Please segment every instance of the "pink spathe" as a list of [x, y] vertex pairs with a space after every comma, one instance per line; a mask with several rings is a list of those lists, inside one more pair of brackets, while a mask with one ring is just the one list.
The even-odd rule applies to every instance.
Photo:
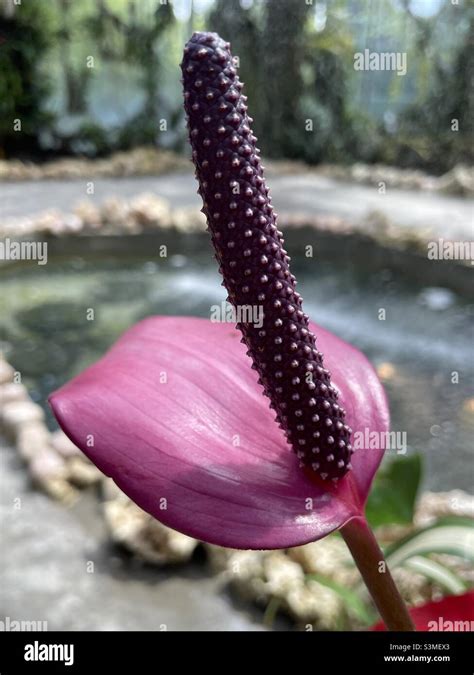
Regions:
[[[289, 447], [250, 365], [238, 332], [232, 325], [187, 317], [151, 317], [128, 330], [101, 360], [51, 395], [50, 404], [61, 426], [74, 443], [140, 507], [175, 530], [211, 543], [234, 548], [273, 549], [294, 546], [317, 540], [363, 513], [371, 482], [383, 455], [383, 450], [358, 449], [352, 457], [353, 470], [335, 485], [299, 468], [298, 460]], [[361, 352], [319, 326], [310, 324], [347, 414], [347, 421], [355, 433], [367, 428], [380, 433], [389, 429], [389, 414], [384, 390], [371, 364]]]

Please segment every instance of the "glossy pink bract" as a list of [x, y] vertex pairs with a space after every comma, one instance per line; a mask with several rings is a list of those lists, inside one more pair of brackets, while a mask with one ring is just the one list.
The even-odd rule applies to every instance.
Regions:
[[[240, 340], [240, 334], [232, 325], [185, 317], [151, 317], [133, 327], [95, 364], [53, 394], [49, 400], [60, 425], [73, 442], [140, 507], [176, 530], [205, 541], [233, 548], [272, 549], [300, 545], [323, 537], [363, 511], [371, 483], [384, 450], [358, 449], [352, 458], [353, 470], [336, 486], [299, 469], [298, 461], [279, 429]], [[361, 352], [317, 325], [310, 324], [347, 414], [347, 421], [355, 432], [373, 431], [382, 432], [388, 430], [389, 416], [385, 394], [373, 368]]]

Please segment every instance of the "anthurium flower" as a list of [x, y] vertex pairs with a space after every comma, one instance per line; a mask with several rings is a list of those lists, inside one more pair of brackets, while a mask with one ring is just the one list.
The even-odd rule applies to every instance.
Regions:
[[[316, 541], [339, 527], [388, 626], [395, 629], [411, 628], [410, 619], [388, 571], [380, 572], [381, 552], [364, 518], [364, 506], [373, 476], [383, 456], [382, 449], [358, 449], [353, 458], [352, 433], [359, 431], [385, 432], [388, 428], [388, 408], [382, 386], [366, 358], [353, 347], [309, 321], [301, 302], [273, 210], [240, 83], [228, 45], [214, 33], [195, 33], [186, 46], [182, 65], [185, 103], [195, 166], [205, 214], [229, 301], [237, 310], [243, 306], [257, 309], [262, 321], [238, 321], [237, 328], [193, 318], [150, 318], [128, 331], [105, 357], [50, 397], [52, 408], [65, 432], [134, 502], [168, 526], [208, 542], [236, 548], [281, 548]], [[270, 398], [270, 410], [263, 396]]]
[[[354, 469], [337, 487], [300, 470], [283, 434], [277, 425], [234, 327], [204, 319], [180, 317], [155, 317], [146, 319], [128, 331], [101, 360], [52, 395], [50, 401], [58, 421], [74, 443], [139, 506], [170, 527], [211, 543], [235, 548], [272, 549], [300, 545], [320, 538], [362, 514], [373, 476], [381, 459], [382, 451], [357, 450], [353, 458]], [[388, 412], [384, 391], [371, 365], [358, 350], [321, 328], [313, 325], [353, 429], [387, 430]]]

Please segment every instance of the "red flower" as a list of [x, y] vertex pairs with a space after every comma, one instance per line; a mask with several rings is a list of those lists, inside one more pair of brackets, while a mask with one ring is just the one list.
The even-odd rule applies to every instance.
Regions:
[[[410, 614], [418, 631], [440, 631], [449, 632], [474, 631], [474, 591], [472, 590], [461, 595], [446, 597], [438, 601], [431, 602], [421, 606], [411, 609]], [[375, 631], [382, 631], [386, 630], [385, 626], [383, 622], [379, 622], [371, 629]]]

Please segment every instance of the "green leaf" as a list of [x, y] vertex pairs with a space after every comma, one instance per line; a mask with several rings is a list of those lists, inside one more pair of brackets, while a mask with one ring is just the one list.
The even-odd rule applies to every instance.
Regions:
[[457, 556], [467, 560], [474, 560], [474, 521], [464, 518], [449, 518], [449, 520], [444, 519], [428, 527], [417, 531], [388, 546], [385, 552], [388, 565], [394, 567], [415, 556], [426, 555], [433, 553], [443, 553]]
[[[384, 551], [386, 562], [391, 569], [402, 565], [423, 573], [456, 594], [465, 591], [464, 583], [453, 571], [443, 565], [428, 558], [426, 562], [422, 565], [420, 558], [434, 553], [454, 555], [464, 560], [474, 561], [474, 520], [466, 517], [451, 516], [440, 519], [428, 527], [415, 531], [386, 547]], [[366, 597], [366, 591], [362, 581], [357, 587], [362, 597]]]
[[317, 574], [307, 574], [305, 579], [315, 581], [324, 586], [330, 589], [338, 595], [343, 601], [347, 611], [365, 625], [372, 625], [377, 617], [365, 603], [357, 592], [342, 585], [324, 576]]
[[276, 618], [278, 612], [282, 603], [281, 599], [273, 596], [269, 601], [264, 613], [263, 620], [263, 624], [268, 628], [272, 627]]
[[399, 456], [382, 466], [377, 475], [370, 493], [366, 509], [366, 516], [372, 527], [390, 524], [412, 524], [416, 498], [420, 482], [422, 468], [421, 457], [418, 453], [410, 456]]
[[404, 562], [403, 566], [426, 577], [434, 582], [449, 593], [454, 595], [461, 594], [466, 591], [467, 585], [463, 579], [457, 574], [444, 565], [438, 562], [424, 556], [414, 556]]

